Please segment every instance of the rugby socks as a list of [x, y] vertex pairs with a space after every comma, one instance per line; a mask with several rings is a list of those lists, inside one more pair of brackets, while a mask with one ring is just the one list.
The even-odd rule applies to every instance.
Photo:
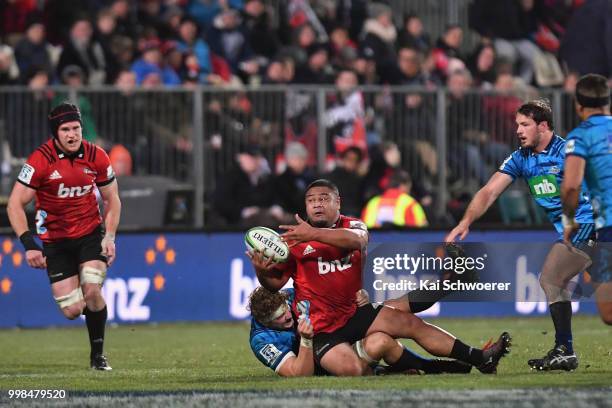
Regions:
[[389, 365], [386, 371], [392, 373], [403, 372], [412, 369], [420, 370], [424, 370], [424, 364], [429, 360], [424, 358], [408, 349], [404, 346], [403, 352], [399, 359], [394, 363]]
[[432, 306], [437, 302], [452, 292], [448, 290], [427, 290], [417, 289], [410, 292], [406, 295], [407, 297], [411, 313], [417, 313], [426, 310]]
[[455, 341], [449, 357], [468, 363], [474, 366], [479, 366], [485, 363], [485, 359], [482, 350], [471, 347], [465, 344], [458, 339], [455, 339]]
[[107, 306], [105, 305], [103, 309], [94, 313], [86, 307], [83, 314], [86, 316], [86, 324], [88, 330], [92, 356], [103, 353], [103, 348], [105, 328], [107, 317]]
[[569, 353], [573, 353], [573, 343], [571, 327], [572, 310], [570, 301], [561, 301], [550, 304], [549, 306], [551, 317], [553, 321], [555, 329], [555, 346], [564, 345]]

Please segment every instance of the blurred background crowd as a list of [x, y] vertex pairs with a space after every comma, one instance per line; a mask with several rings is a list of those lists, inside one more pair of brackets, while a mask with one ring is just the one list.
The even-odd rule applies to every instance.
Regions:
[[[11, 167], [47, 137], [45, 114], [51, 106], [69, 97], [79, 104], [84, 114], [84, 136], [108, 149], [119, 175], [162, 175], [178, 181], [196, 181], [192, 164], [195, 145], [203, 148], [207, 226], [219, 228], [278, 224], [303, 211], [302, 192], [309, 182], [324, 175], [340, 186], [344, 214], [360, 216], [372, 226], [389, 224], [418, 227], [452, 224], [471, 195], [515, 147], [514, 111], [527, 99], [541, 97], [550, 99], [556, 114], [556, 130], [563, 136], [577, 124], [570, 95], [577, 79], [584, 73], [598, 73], [612, 78], [612, 6], [609, 0], [464, 0], [460, 1], [270, 0], [5, 0], [0, 3], [0, 135], [2, 139], [2, 174], [7, 177]], [[431, 2], [454, 10], [442, 17], [442, 24], [430, 25]], [[523, 213], [521, 221], [538, 222], [536, 210]], [[512, 210], [501, 211], [499, 221], [512, 221]]]

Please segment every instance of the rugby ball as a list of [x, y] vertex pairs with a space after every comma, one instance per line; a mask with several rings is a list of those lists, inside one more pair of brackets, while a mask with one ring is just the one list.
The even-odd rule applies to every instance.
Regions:
[[286, 262], [289, 256], [289, 247], [281, 238], [277, 232], [269, 228], [263, 227], [253, 227], [247, 231], [244, 238], [246, 247], [249, 251], [256, 250], [263, 252], [264, 256], [268, 258], [272, 257], [275, 262]]

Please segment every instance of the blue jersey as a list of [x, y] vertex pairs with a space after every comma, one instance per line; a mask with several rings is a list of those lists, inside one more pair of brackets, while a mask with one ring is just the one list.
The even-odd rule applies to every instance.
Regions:
[[[527, 183], [532, 196], [538, 205], [544, 209], [549, 219], [562, 239], [563, 229], [561, 220], [562, 210], [562, 204], [560, 194], [560, 189], [563, 177], [566, 141], [558, 135], [554, 135], [547, 148], [538, 154], [529, 149], [519, 148], [504, 160], [498, 171], [509, 175], [514, 180], [519, 177], [524, 179]], [[593, 229], [593, 211], [584, 185], [583, 185], [576, 214], [576, 221], [581, 224], [589, 224], [588, 228], [584, 228], [575, 235], [578, 241], [588, 239]]]
[[566, 149], [566, 154], [579, 156], [585, 160], [585, 182], [588, 187], [594, 211], [596, 230], [612, 226], [612, 116], [598, 115], [592, 115], [569, 134]]
[[[289, 357], [297, 355], [299, 348], [299, 337], [293, 328], [285, 330], [276, 330], [264, 326], [253, 318], [251, 318], [250, 346], [254, 354], [263, 364], [272, 369], [277, 371], [285, 360]], [[295, 296], [294, 288], [282, 289], [288, 296], [287, 304], [290, 308]]]

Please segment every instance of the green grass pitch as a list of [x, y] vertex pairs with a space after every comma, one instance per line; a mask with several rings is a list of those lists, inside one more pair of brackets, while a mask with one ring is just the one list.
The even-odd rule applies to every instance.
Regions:
[[[411, 376], [401, 375], [364, 378], [343, 378], [317, 377], [293, 379], [278, 378], [272, 371], [262, 366], [251, 353], [248, 343], [249, 326], [245, 323], [136, 325], [108, 328], [106, 338], [106, 352], [114, 369], [112, 372], [95, 372], [87, 368], [88, 360], [88, 345], [85, 327], [62, 329], [0, 330], [0, 390], [17, 389], [65, 389], [71, 391], [100, 392], [142, 391], [173, 392], [186, 390], [207, 391], [229, 391], [252, 390], [257, 391], [347, 389], [364, 390], [465, 389], [496, 389], [546, 387], [608, 387], [612, 385], [612, 329], [604, 324], [595, 316], [576, 316], [573, 321], [575, 346], [580, 359], [580, 367], [574, 372], [543, 373], [530, 371], [526, 363], [529, 358], [541, 355], [549, 349], [553, 340], [553, 328], [549, 318], [471, 319], [436, 319], [431, 321], [448, 330], [469, 344], [480, 346], [504, 330], [508, 330], [513, 336], [513, 351], [502, 360], [497, 375], [486, 376], [475, 371], [467, 375]], [[412, 343], [407, 342], [417, 352], [423, 351]]]

